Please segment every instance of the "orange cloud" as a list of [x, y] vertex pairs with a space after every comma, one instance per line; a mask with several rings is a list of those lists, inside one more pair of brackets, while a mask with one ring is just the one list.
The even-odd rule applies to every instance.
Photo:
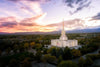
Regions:
[[[44, 14], [40, 14], [42, 15], [38, 15], [31, 18], [26, 18], [20, 21], [21, 22], [16, 21], [16, 18], [12, 17], [8, 17], [0, 18], [0, 31], [5, 32], [11, 32], [9, 33], [13, 32], [11, 33], [16, 32], [34, 32], [38, 31], [43, 32], [48, 32], [56, 30], [56, 27], [44, 26], [39, 24], [38, 25], [36, 21], [37, 21], [42, 17], [43, 17]], [[9, 29], [9, 30], [8, 31], [8, 29]]]

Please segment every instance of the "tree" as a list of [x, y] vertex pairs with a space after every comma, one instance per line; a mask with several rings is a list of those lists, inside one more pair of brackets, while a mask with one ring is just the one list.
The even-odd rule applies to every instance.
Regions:
[[58, 59], [60, 55], [61, 57], [63, 54], [63, 49], [61, 48], [56, 48], [56, 56]]
[[18, 45], [14, 45], [13, 47], [13, 51], [16, 53], [17, 53], [18, 47]]
[[99, 49], [99, 53], [100, 55], [100, 51]]
[[9, 46], [6, 50], [6, 53], [9, 54], [11, 50], [11, 48]]
[[58, 62], [58, 65], [63, 59], [61, 55], [60, 55], [57, 62]]
[[85, 67], [85, 61], [81, 56], [78, 62], [79, 67]]
[[88, 66], [93, 64], [93, 60], [91, 58], [87, 57], [86, 56], [85, 65]]
[[25, 48], [24, 48], [22, 44], [21, 44], [17, 47], [19, 47], [20, 52], [23, 52]]
[[0, 57], [2, 53], [2, 52], [0, 49]]
[[63, 59], [66, 60], [72, 59], [72, 56], [71, 49], [67, 47], [64, 48]]
[[19, 64], [17, 60], [15, 59], [11, 59], [9, 63], [8, 67], [19, 67]]
[[30, 61], [29, 62], [29, 58], [25, 58], [22, 62], [21, 67], [32, 67], [32, 65]]
[[24, 47], [27, 51], [29, 47], [29, 43], [25, 43], [24, 46]]
[[42, 53], [39, 49], [36, 53], [35, 58], [38, 62], [40, 62], [42, 55]]
[[36, 49], [39, 50], [43, 47], [42, 46], [41, 44], [36, 44]]
[[21, 61], [23, 61], [25, 57], [25, 55], [23, 54], [21, 55], [17, 58]]
[[80, 57], [81, 55], [81, 54], [80, 50], [74, 49], [72, 49], [72, 52], [71, 50], [73, 57], [77, 58], [75, 57]]
[[49, 49], [45, 48], [43, 50], [43, 54], [47, 54], [47, 50]]
[[56, 61], [56, 57], [54, 56], [49, 55], [51, 54], [47, 54], [43, 56], [42, 61], [45, 62], [52, 63]]
[[51, 48], [47, 50], [47, 53], [52, 54], [50, 55], [56, 56], [56, 47], [51, 47]]
[[31, 42], [30, 45], [31, 49], [32, 48], [35, 46], [35, 42]]
[[78, 66], [75, 62], [69, 61], [62, 61], [59, 65], [58, 63], [58, 67], [78, 67]]

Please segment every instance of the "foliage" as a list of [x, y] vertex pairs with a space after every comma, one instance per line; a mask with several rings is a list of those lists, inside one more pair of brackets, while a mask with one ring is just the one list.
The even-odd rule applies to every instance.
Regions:
[[47, 48], [43, 48], [43, 54], [47, 54], [48, 49]]
[[54, 56], [49, 55], [51, 54], [47, 54], [43, 56], [42, 61], [45, 62], [52, 63], [56, 61], [56, 57]]
[[[78, 33], [73, 34], [73, 33], [71, 34], [67, 34], [69, 39], [74, 39], [72, 38], [78, 39], [80, 45], [81, 44], [82, 46], [83, 47], [76, 50], [77, 49], [70, 49], [67, 47], [64, 48], [52, 47], [49, 49], [45, 48], [44, 45], [46, 45], [50, 44], [51, 40], [51, 39], [55, 39], [59, 38], [60, 34], [46, 35], [47, 34], [43, 35], [0, 35], [0, 54], [4, 51], [8, 54], [5, 56], [0, 56], [0, 67], [5, 67], [5, 66], [10, 64], [10, 62], [14, 61], [16, 64], [16, 60], [19, 63], [23, 61], [25, 61], [25, 64], [26, 62], [25, 58], [29, 57], [32, 59], [26, 61], [29, 62], [30, 65], [30, 61], [36, 60], [36, 61], [40, 62], [42, 57], [45, 58], [47, 58], [46, 61], [44, 58], [44, 62], [45, 61], [50, 63], [52, 61], [56, 61], [56, 63], [59, 63], [63, 61], [64, 60], [71, 60], [73, 58], [80, 57], [80, 56], [90, 52], [92, 52], [96, 50], [100, 47], [100, 34], [98, 33], [87, 33], [87, 35], [85, 36], [81, 36], [85, 34], [86, 33], [82, 33], [76, 34]], [[88, 56], [90, 59], [86, 59], [85, 62], [87, 62], [87, 60], [92, 61], [90, 60], [94, 60], [100, 58], [100, 57], [99, 53], [98, 55], [88, 55]], [[37, 51], [36, 52], [35, 56], [34, 53], [30, 53], [26, 52], [29, 48], [34, 48], [33, 50]], [[84, 64], [81, 63], [85, 61], [83, 60], [85, 59], [80, 59], [79, 62], [80, 64], [84, 65]], [[13, 55], [9, 52], [12, 50], [14, 51]], [[49, 58], [48, 58], [48, 54], [50, 54]], [[93, 35], [95, 34], [96, 36], [94, 37]], [[17, 51], [19, 50], [20, 52], [18, 53]], [[90, 61], [88, 64], [85, 65], [87, 65], [89, 65]], [[82, 65], [77, 64], [80, 66]], [[79, 39], [77, 38], [78, 36], [79, 38]], [[56, 60], [54, 58], [55, 56]], [[43, 51], [43, 55], [42, 53]], [[45, 55], [46, 53], [46, 57]]]
[[100, 54], [89, 54], [85, 56], [88, 57], [92, 59], [93, 60], [100, 59]]
[[85, 67], [85, 58], [84, 60], [81, 56], [78, 62], [78, 66], [81, 67]]
[[52, 47], [48, 49], [47, 52], [47, 53], [52, 55], [55, 56], [56, 56], [56, 47]]
[[41, 61], [42, 53], [40, 50], [38, 50], [35, 56], [35, 59], [38, 61], [36, 62], [40, 62]]
[[22, 62], [21, 67], [32, 67], [31, 62], [28, 60], [31, 58], [25, 58]]
[[25, 49], [27, 50], [29, 47], [29, 43], [25, 43], [24, 46]]
[[[3, 56], [0, 57], [0, 67], [7, 67], [5, 66], [10, 64], [9, 61], [10, 63], [13, 59], [17, 61], [18, 63], [24, 60], [25, 58], [30, 57], [31, 58], [30, 61], [33, 61], [34, 59], [33, 60], [34, 56], [32, 53], [24, 52], [22, 53], [18, 53], [13, 55]], [[15, 61], [14, 60], [14, 62], [15, 62]]]
[[66, 60], [72, 59], [72, 56], [71, 49], [67, 47], [64, 48], [63, 59]]
[[6, 53], [9, 54], [11, 50], [11, 48], [9, 46], [6, 50]]
[[62, 60], [63, 62], [63, 59], [61, 55], [60, 55], [57, 61], [58, 63], [59, 64]]
[[85, 60], [85, 66], [88, 66], [93, 64], [93, 60], [91, 58], [87, 57]]
[[2, 53], [2, 52], [0, 49], [0, 57]]
[[35, 46], [35, 42], [31, 42], [30, 45], [31, 48]]
[[8, 67], [19, 67], [19, 64], [17, 60], [15, 59], [11, 59], [9, 63]]
[[18, 49], [19, 49], [18, 45], [15, 44], [13, 47], [14, 54], [15, 52], [16, 54]]
[[78, 66], [75, 62], [69, 61], [62, 61], [59, 65], [58, 63], [58, 67], [78, 67]]
[[71, 49], [73, 50], [70, 52], [72, 52], [72, 56], [76, 58], [76, 57], [80, 57], [81, 55], [81, 54], [80, 50], [75, 49]]

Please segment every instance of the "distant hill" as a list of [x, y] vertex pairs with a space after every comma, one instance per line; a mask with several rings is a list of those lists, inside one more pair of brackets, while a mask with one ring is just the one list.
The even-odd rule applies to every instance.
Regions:
[[[0, 35], [7, 34], [11, 35], [10, 34], [18, 35], [22, 35], [35, 34], [60, 34], [62, 32], [60, 31], [54, 31], [52, 32], [23, 32], [11, 33], [0, 32]], [[100, 28], [96, 28], [94, 29], [84, 29], [76, 30], [66, 31], [66, 33], [100, 33]]]

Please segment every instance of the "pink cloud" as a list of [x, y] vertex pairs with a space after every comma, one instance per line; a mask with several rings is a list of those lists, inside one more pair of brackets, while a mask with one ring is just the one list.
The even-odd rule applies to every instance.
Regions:
[[3, 22], [11, 22], [16, 20], [16, 18], [14, 17], [1, 17], [0, 19], [0, 23]]
[[[34, 31], [32, 32], [37, 31], [45, 31], [43, 32], [47, 31], [51, 31], [56, 30], [52, 27], [51, 29], [49, 26], [45, 26], [37, 24], [36, 20], [37, 20], [43, 16], [45, 14], [40, 14], [42, 15], [38, 15], [30, 18], [26, 18], [18, 22], [17, 20], [16, 22], [16, 18], [12, 17], [8, 17], [0, 18], [0, 30], [3, 32], [23, 32]], [[53, 28], [53, 29], [52, 30], [52, 28]], [[8, 29], [9, 29], [9, 30], [8, 31]]]

